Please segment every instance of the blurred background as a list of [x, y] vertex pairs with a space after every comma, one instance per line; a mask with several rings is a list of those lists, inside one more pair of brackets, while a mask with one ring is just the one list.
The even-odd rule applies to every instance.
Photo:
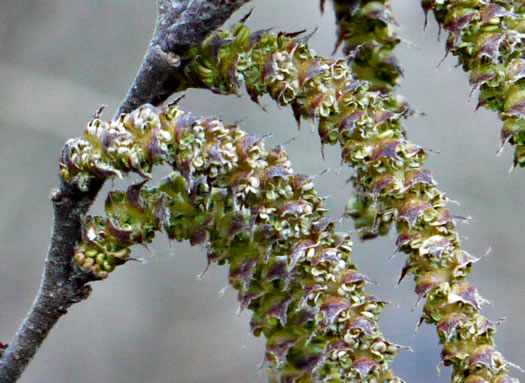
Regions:
[[[78, 136], [101, 104], [109, 105], [103, 117], [109, 119], [126, 93], [141, 62], [155, 22], [155, 1], [0, 0], [0, 341], [9, 342], [29, 308], [38, 289], [52, 223], [49, 193], [57, 184], [58, 156], [66, 138]], [[196, 277], [206, 268], [204, 249], [183, 244], [170, 245], [164, 238], [157, 239], [150, 252], [138, 248], [134, 254], [145, 262], [131, 262], [115, 271], [107, 281], [94, 283], [91, 298], [75, 306], [56, 326], [21, 379], [21, 383], [84, 382], [132, 383], [137, 382], [227, 383], [266, 382], [265, 371], [258, 368], [263, 359], [264, 340], [253, 337], [249, 330], [250, 312], [239, 314], [235, 291], [228, 286], [226, 268], [214, 265], [200, 278]], [[508, 175], [513, 150], [507, 147], [502, 156], [497, 157], [500, 124], [495, 115], [483, 110], [475, 112], [476, 100], [469, 101], [468, 79], [451, 56], [438, 66], [444, 55], [444, 37], [438, 42], [438, 30], [433, 18], [424, 32], [422, 11], [417, 0], [392, 0], [395, 14], [401, 24], [400, 33], [404, 41], [396, 51], [406, 72], [401, 91], [416, 110], [426, 113], [407, 122], [410, 141], [440, 152], [426, 160], [442, 190], [462, 205], [453, 208], [457, 214], [473, 216], [471, 224], [459, 226], [466, 250], [479, 257], [492, 247], [492, 253], [476, 265], [470, 279], [490, 303], [482, 312], [491, 319], [507, 317], [496, 337], [500, 351], [511, 361], [525, 367], [525, 330], [524, 274], [525, 170]], [[278, 109], [270, 99], [263, 99], [267, 112], [249, 101], [248, 97], [219, 97], [203, 91], [189, 91], [181, 106], [197, 115], [220, 115], [227, 122], [242, 121], [241, 128], [256, 134], [274, 133], [266, 145], [286, 144], [296, 171], [315, 175], [328, 168], [332, 171], [316, 178], [319, 194], [327, 196], [332, 216], [341, 216], [352, 189], [345, 183], [352, 171], [340, 167], [338, 148], [326, 148], [326, 160], [322, 160], [317, 135], [306, 122], [298, 132], [290, 109]], [[394, 249], [394, 235], [363, 244], [356, 239], [353, 261], [380, 286], [370, 288], [382, 299], [393, 302], [384, 309], [381, 326], [388, 339], [412, 347], [416, 352], [402, 352], [395, 363], [396, 372], [408, 382], [449, 382], [449, 368], [436, 373], [439, 362], [438, 340], [434, 328], [424, 325], [415, 336], [414, 331], [422, 307], [413, 308], [416, 300], [411, 279], [397, 288], [396, 281], [405, 260], [403, 254], [389, 259]], [[319, 54], [330, 56], [335, 42], [334, 16], [331, 7], [321, 16], [317, 0], [255, 0], [232, 17], [236, 22], [253, 7], [254, 11], [248, 23], [253, 29], [270, 27], [287, 31], [319, 29], [310, 41]], [[353, 231], [350, 220], [341, 224], [340, 231]], [[103, 201], [98, 201], [92, 212], [101, 213]], [[123, 181], [105, 186], [125, 187]], [[525, 378], [515, 369], [512, 375]]]

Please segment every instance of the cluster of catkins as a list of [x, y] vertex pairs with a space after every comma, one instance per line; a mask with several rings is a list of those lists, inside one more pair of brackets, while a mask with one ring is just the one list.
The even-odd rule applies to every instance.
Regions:
[[[254, 314], [250, 325], [256, 335], [264, 334], [267, 340], [266, 360], [273, 380], [283, 382], [308, 382], [316, 380], [335, 382], [401, 382], [390, 369], [390, 364], [400, 347], [384, 339], [377, 326], [377, 320], [384, 303], [363, 291], [368, 279], [357, 270], [350, 258], [352, 243], [349, 235], [336, 233], [333, 220], [326, 216], [322, 198], [317, 195], [310, 177], [293, 173], [283, 148], [266, 149], [261, 138], [247, 134], [234, 126], [224, 126], [219, 120], [211, 118], [199, 119], [181, 111], [174, 105], [160, 110], [148, 105], [108, 123], [96, 119], [89, 124], [82, 138], [69, 140], [60, 161], [62, 179], [84, 188], [93, 177], [117, 176], [132, 171], [143, 175], [147, 180], [131, 187], [125, 192], [117, 191], [109, 194], [106, 204], [107, 217], [87, 217], [83, 241], [76, 251], [75, 260], [82, 269], [104, 279], [115, 267], [128, 259], [130, 245], [150, 242], [157, 231], [164, 231], [170, 239], [207, 247], [209, 261], [229, 264], [230, 283], [238, 290], [242, 309], [249, 308]], [[169, 163], [175, 171], [156, 186], [146, 186], [153, 165]]]
[[[473, 92], [480, 91], [478, 107], [484, 107], [497, 112], [504, 123], [501, 133], [502, 144], [501, 149], [508, 141], [515, 146], [514, 166], [525, 166], [525, 64], [525, 5], [524, 1], [506, 0], [422, 0], [422, 5], [426, 15], [432, 10], [439, 25], [448, 32], [446, 47], [446, 54], [451, 53], [457, 57], [464, 70], [470, 73], [470, 82]], [[402, 71], [393, 53], [393, 49], [400, 41], [397, 31], [398, 24], [393, 17], [391, 7], [388, 0], [334, 0], [334, 4], [338, 29], [338, 45], [344, 44], [344, 51], [350, 60], [354, 77], [370, 82], [370, 89], [385, 92], [391, 91], [397, 84]]]
[[426, 154], [424, 149], [408, 141], [401, 120], [411, 112], [400, 98], [370, 90], [367, 82], [354, 78], [345, 60], [328, 59], [318, 56], [310, 49], [306, 40], [294, 35], [268, 33], [264, 31], [251, 33], [245, 25], [239, 24], [226, 31], [220, 31], [211, 36], [200, 46], [191, 51], [185, 73], [178, 80], [187, 87], [206, 87], [218, 93], [236, 93], [242, 84], [254, 100], [267, 93], [282, 106], [290, 105], [298, 121], [302, 118], [318, 121], [318, 131], [323, 144], [340, 144], [343, 162], [356, 169], [354, 184], [358, 191], [358, 198], [350, 203], [348, 212], [357, 218], [356, 223], [365, 238], [387, 233], [391, 225], [395, 224], [398, 232], [397, 249], [410, 255], [401, 277], [410, 272], [415, 276], [418, 299], [426, 299], [422, 320], [435, 325], [443, 345], [442, 362], [453, 367], [452, 382], [510, 382], [516, 380], [506, 375], [510, 365], [494, 347], [493, 336], [496, 324], [483, 317], [479, 311], [484, 301], [466, 278], [472, 264], [478, 260], [460, 248], [460, 238], [456, 231], [456, 221], [465, 219], [455, 215], [446, 207], [448, 200], [445, 194], [436, 188], [436, 183], [430, 172], [422, 167]]
[[[389, 0], [334, 0], [334, 6], [337, 28], [337, 39], [335, 50], [342, 44], [345, 56], [349, 59], [354, 77], [368, 81], [370, 89], [385, 92], [391, 91], [399, 82], [402, 72], [401, 68], [393, 52], [394, 48], [399, 44], [401, 40], [397, 32], [398, 24], [393, 16]], [[324, 12], [325, 0], [321, 0], [321, 8]]]
[[[90, 123], [83, 138], [68, 141], [61, 159], [61, 177], [85, 189], [93, 177], [107, 178], [133, 171], [147, 179], [155, 164], [169, 163], [175, 171], [157, 186], [133, 185], [125, 192], [110, 192], [106, 205], [107, 217], [87, 217], [83, 241], [75, 255], [76, 263], [98, 278], [104, 278], [118, 265], [129, 259], [131, 244], [150, 243], [157, 231], [165, 231], [169, 238], [207, 246], [209, 260], [229, 264], [231, 284], [238, 290], [241, 307], [253, 310], [253, 333], [266, 335], [271, 378], [283, 382], [400, 382], [388, 366], [400, 347], [383, 339], [376, 322], [383, 303], [363, 292], [367, 279], [350, 263], [351, 241], [347, 234], [337, 234], [309, 177], [294, 174], [282, 148], [265, 149], [261, 139], [214, 119], [197, 119], [172, 106], [161, 110], [145, 106], [108, 124], [97, 119]], [[496, 323], [479, 314], [483, 299], [465, 277], [478, 259], [462, 249], [455, 222], [463, 219], [447, 209], [448, 200], [424, 165], [426, 151], [408, 140], [401, 121], [412, 112], [401, 98], [390, 94], [402, 73], [391, 51], [399, 41], [388, 0], [334, 0], [339, 39], [350, 61], [318, 57], [299, 34], [252, 32], [242, 23], [211, 35], [184, 58], [184, 71], [175, 75], [181, 88], [204, 87], [221, 94], [238, 93], [242, 84], [254, 101], [267, 93], [281, 105], [290, 105], [299, 124], [302, 118], [317, 121], [322, 144], [340, 145], [343, 162], [357, 170], [353, 179], [357, 197], [348, 204], [348, 214], [353, 216], [363, 239], [387, 233], [392, 225], [398, 230], [397, 249], [409, 255], [401, 279], [412, 272], [419, 300], [426, 300], [421, 321], [435, 325], [442, 345], [441, 363], [452, 366], [452, 383], [509, 383], [518, 381], [506, 375], [510, 365], [493, 346]], [[450, 32], [447, 47], [470, 73], [474, 89], [481, 89], [480, 104], [498, 111], [504, 121], [503, 139], [517, 145], [515, 163], [525, 165], [523, 122], [525, 61], [521, 56], [524, 5], [514, 1], [462, 0], [423, 0], [425, 11], [433, 10], [439, 23]]]

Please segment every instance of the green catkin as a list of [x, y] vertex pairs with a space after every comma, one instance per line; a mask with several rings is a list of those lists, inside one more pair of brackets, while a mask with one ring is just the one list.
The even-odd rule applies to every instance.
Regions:
[[318, 129], [322, 144], [340, 144], [343, 162], [357, 169], [353, 180], [361, 198], [349, 205], [349, 213], [359, 217], [356, 223], [364, 229], [362, 236], [375, 236], [387, 232], [393, 223], [398, 230], [397, 249], [408, 254], [408, 259], [401, 278], [410, 272], [415, 276], [416, 290], [420, 300], [425, 298], [422, 321], [435, 325], [443, 348], [441, 356], [443, 365], [452, 366], [452, 383], [509, 383], [518, 381], [506, 375], [510, 365], [495, 348], [493, 337], [496, 325], [480, 314], [480, 307], [484, 301], [473, 286], [467, 282], [466, 276], [477, 259], [461, 249], [460, 238], [456, 231], [456, 221], [464, 219], [455, 215], [446, 207], [448, 200], [445, 194], [438, 189], [431, 173], [423, 168], [426, 150], [407, 141], [401, 120], [408, 112], [406, 105], [393, 97], [370, 91], [367, 82], [355, 79], [345, 61], [325, 58], [315, 55], [305, 40], [293, 35], [268, 33], [264, 31], [251, 33], [245, 25], [238, 24], [229, 31], [222, 31], [212, 35], [200, 46], [190, 52], [184, 78], [178, 80], [187, 82], [182, 87], [206, 87], [218, 93], [229, 94], [238, 92], [242, 83], [254, 101], [267, 93], [281, 105], [291, 107], [298, 122], [303, 118], [318, 121]]
[[515, 146], [514, 166], [525, 167], [525, 45], [523, 37], [525, 30], [525, 7], [523, 1], [497, 0], [423, 0], [422, 5], [426, 15], [431, 9], [439, 25], [448, 32], [446, 47], [447, 56], [450, 52], [457, 57], [464, 70], [469, 73], [473, 92], [480, 90], [479, 105], [498, 113], [504, 125], [501, 131], [502, 147], [508, 142]]
[[[267, 340], [266, 359], [271, 379], [276, 382], [403, 382], [390, 370], [390, 364], [400, 347], [384, 339], [376, 324], [384, 303], [363, 291], [368, 279], [357, 271], [350, 258], [352, 243], [349, 235], [336, 233], [333, 220], [326, 216], [326, 210], [309, 177], [293, 173], [287, 156], [282, 148], [265, 149], [262, 138], [246, 134], [235, 126], [224, 126], [218, 119], [193, 117], [174, 106], [160, 109], [147, 105], [108, 124], [97, 118], [89, 124], [82, 138], [70, 140], [63, 151], [60, 164], [62, 179], [84, 189], [93, 177], [113, 177], [132, 171], [143, 175], [146, 181], [132, 186], [125, 192], [110, 192], [106, 204], [107, 217], [87, 217], [83, 242], [77, 249], [75, 259], [80, 267], [100, 278], [105, 278], [115, 267], [129, 259], [131, 245], [151, 242], [156, 232], [164, 231], [171, 240], [189, 240], [192, 245], [205, 245], [209, 261], [229, 265], [230, 282], [238, 291], [242, 309], [247, 308], [253, 311], [251, 326], [255, 335], [264, 334]], [[146, 186], [152, 167], [162, 163], [170, 164], [175, 171], [154, 187]]]
[[401, 41], [397, 33], [397, 23], [392, 14], [390, 0], [333, 0], [335, 10], [337, 29], [337, 39], [336, 48], [343, 44], [343, 52], [349, 59], [354, 77], [368, 81], [370, 90], [378, 90], [385, 93], [389, 92], [398, 85], [402, 72], [400, 65], [393, 53], [394, 49]]
[[[377, 1], [365, 0], [333, 0], [337, 29], [337, 45], [344, 44], [344, 53], [351, 66], [353, 79], [368, 81], [368, 91], [378, 90], [385, 96], [392, 97], [391, 103], [401, 109], [400, 98], [392, 95], [402, 75], [402, 70], [393, 52], [394, 49], [400, 41], [396, 31], [398, 24], [393, 15], [390, 1], [386, 0]], [[389, 225], [377, 225], [376, 219], [377, 215], [376, 205], [367, 198], [368, 190], [358, 186], [355, 191], [356, 196], [347, 206], [347, 211], [353, 218], [357, 226], [361, 231], [361, 237], [365, 239], [388, 233]], [[321, 0], [321, 9], [324, 10], [324, 0]], [[385, 99], [384, 103], [389, 107], [389, 101]]]

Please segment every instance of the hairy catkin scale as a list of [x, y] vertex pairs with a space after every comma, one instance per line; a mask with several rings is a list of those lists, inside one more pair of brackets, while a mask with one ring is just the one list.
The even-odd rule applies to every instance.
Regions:
[[402, 75], [402, 70], [392, 51], [401, 41], [397, 33], [397, 23], [393, 16], [389, 0], [333, 0], [335, 10], [337, 29], [337, 41], [336, 48], [342, 44], [344, 53], [350, 60], [352, 71], [355, 77], [369, 82], [370, 90], [377, 90], [387, 93], [397, 86]]
[[230, 283], [238, 290], [242, 309], [249, 308], [254, 314], [251, 323], [253, 333], [267, 337], [266, 359], [272, 380], [282, 382], [401, 382], [390, 369], [390, 364], [400, 347], [384, 339], [376, 324], [384, 303], [363, 291], [368, 279], [357, 271], [350, 258], [352, 243], [348, 234], [336, 234], [333, 221], [325, 216], [326, 210], [309, 177], [293, 173], [286, 153], [280, 148], [266, 149], [261, 138], [244, 133], [235, 126], [225, 126], [217, 119], [197, 119], [173, 106], [160, 110], [147, 105], [108, 124], [97, 119], [88, 124], [84, 137], [68, 142], [61, 158], [61, 174], [65, 180], [84, 187], [91, 177], [119, 175], [131, 171], [137, 172], [147, 178], [154, 164], [168, 163], [176, 170], [154, 187], [147, 187], [145, 182], [131, 186], [127, 192], [110, 192], [106, 204], [107, 217], [89, 217], [85, 225], [84, 240], [74, 257], [81, 267], [102, 279], [128, 258], [131, 245], [151, 242], [156, 232], [163, 231], [174, 241], [189, 240], [192, 245], [206, 245], [209, 260], [229, 264]]
[[452, 383], [491, 382], [517, 382], [506, 374], [510, 365], [495, 349], [493, 338], [496, 324], [483, 317], [479, 311], [483, 300], [474, 287], [467, 282], [466, 277], [476, 259], [460, 248], [460, 240], [455, 227], [456, 221], [465, 219], [455, 215], [446, 207], [448, 200], [445, 194], [437, 189], [431, 173], [423, 168], [426, 150], [409, 142], [400, 121], [408, 112], [405, 104], [393, 97], [370, 91], [366, 82], [354, 79], [345, 61], [317, 57], [305, 41], [286, 34], [271, 34], [264, 31], [252, 33], [243, 25], [236, 25], [230, 30], [214, 34], [199, 47], [191, 51], [185, 76], [186, 86], [204, 86], [220, 93], [237, 92], [242, 82], [254, 101], [263, 94], [268, 94], [280, 104], [291, 106], [298, 121], [302, 118], [318, 120], [322, 144], [340, 144], [343, 161], [356, 169], [354, 181], [361, 197], [349, 207], [350, 213], [358, 217], [357, 223], [365, 228], [364, 235], [373, 236], [387, 232], [393, 223], [398, 229], [397, 249], [409, 255], [402, 277], [410, 272], [415, 276], [417, 293], [420, 299], [426, 298], [422, 320], [435, 325], [443, 346], [442, 363], [452, 366]]
[[469, 73], [473, 92], [480, 90], [479, 105], [497, 112], [504, 123], [501, 133], [502, 147], [507, 141], [515, 146], [514, 166], [525, 167], [525, 61], [523, 57], [525, 53], [524, 35], [525, 31], [525, 8], [523, 1], [497, 0], [493, 1], [485, 0], [423, 0], [422, 5], [426, 15], [431, 9], [439, 25], [449, 33], [446, 46], [446, 52], [457, 56], [464, 70]]

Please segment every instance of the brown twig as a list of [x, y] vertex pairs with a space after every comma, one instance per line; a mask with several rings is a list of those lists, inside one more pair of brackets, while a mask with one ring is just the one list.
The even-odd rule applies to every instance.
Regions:
[[[87, 298], [92, 288], [87, 284], [95, 279], [91, 273], [85, 273], [73, 260], [74, 250], [81, 238], [83, 218], [103, 185], [105, 179], [101, 178], [91, 182], [85, 191], [63, 182], [58, 190], [54, 191], [51, 198], [54, 209], [54, 217], [53, 232], [39, 292], [30, 310], [16, 334], [7, 347], [0, 355], [0, 383], [9, 383], [17, 381], [57, 321], [66, 313], [70, 306]], [[158, 0], [158, 11], [156, 28], [140, 69], [128, 94], [118, 109], [117, 116], [121, 113], [128, 112], [145, 103], [158, 105], [168, 98], [174, 88], [167, 80], [171, 72], [179, 69], [181, 58], [192, 46], [201, 43], [209, 33], [222, 25], [232, 13], [250, 0]]]

